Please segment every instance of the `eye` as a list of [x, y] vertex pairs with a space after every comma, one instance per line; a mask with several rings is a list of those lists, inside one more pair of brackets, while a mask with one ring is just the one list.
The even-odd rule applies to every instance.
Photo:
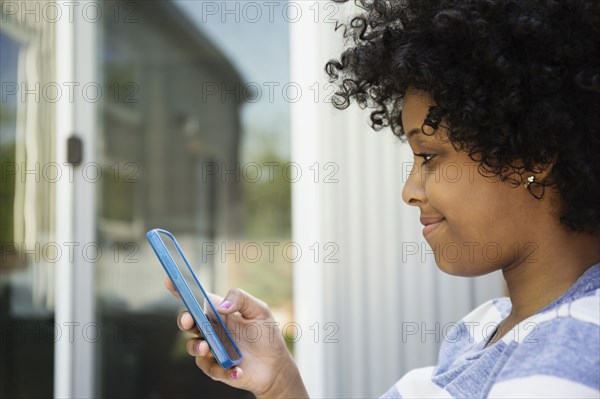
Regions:
[[418, 153], [413, 153], [414, 155], [420, 157], [424, 159], [423, 164], [424, 165], [428, 163], [435, 155], [434, 154]]

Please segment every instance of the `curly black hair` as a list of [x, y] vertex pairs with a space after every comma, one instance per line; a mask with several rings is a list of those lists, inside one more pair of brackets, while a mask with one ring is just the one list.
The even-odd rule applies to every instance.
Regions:
[[457, 150], [464, 150], [478, 163], [482, 174], [499, 176], [506, 181], [513, 172], [534, 172], [553, 164], [550, 175], [542, 184], [555, 187], [561, 198], [559, 220], [568, 230], [595, 234], [600, 231], [600, 0], [354, 0], [362, 11], [344, 27], [344, 36], [350, 43], [338, 59], [330, 60], [324, 68], [337, 89], [333, 105], [339, 109], [347, 108], [354, 99], [361, 108], [372, 108], [370, 115], [371, 125], [376, 131], [388, 126], [402, 141], [406, 141], [401, 122], [401, 100], [410, 88], [426, 91], [436, 103], [430, 110], [425, 123], [436, 130], [442, 120], [448, 124], [448, 139]]

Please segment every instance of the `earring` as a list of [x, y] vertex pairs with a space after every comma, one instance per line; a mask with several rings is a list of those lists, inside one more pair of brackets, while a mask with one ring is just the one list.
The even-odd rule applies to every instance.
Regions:
[[524, 187], [528, 189], [528, 190], [536, 199], [540, 199], [543, 198], [545, 191], [545, 185], [544, 183], [536, 182], [534, 176], [528, 176], [527, 181], [524, 185]]
[[533, 176], [529, 176], [527, 179], [527, 183], [524, 184], [524, 187], [527, 188], [528, 188], [530, 184], [534, 182], [535, 177]]

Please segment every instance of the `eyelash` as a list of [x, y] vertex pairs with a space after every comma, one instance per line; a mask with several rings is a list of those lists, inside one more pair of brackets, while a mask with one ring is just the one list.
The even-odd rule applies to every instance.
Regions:
[[413, 152], [414, 156], [422, 157], [424, 160], [422, 164], [423, 165], [427, 164], [435, 155], [434, 154], [418, 153], [414, 153]]

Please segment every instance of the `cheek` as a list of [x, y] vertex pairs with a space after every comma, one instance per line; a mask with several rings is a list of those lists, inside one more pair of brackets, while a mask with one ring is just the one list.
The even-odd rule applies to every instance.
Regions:
[[439, 183], [431, 184], [431, 189], [428, 193], [428, 200], [433, 207], [446, 218], [449, 229], [456, 239], [471, 239], [483, 233], [483, 227], [488, 226], [501, 215], [502, 211], [497, 205], [502, 202], [489, 183], [476, 179], [463, 178], [458, 180], [450, 180], [442, 179]]
[[514, 204], [516, 198], [517, 190], [498, 179], [489, 179], [477, 174], [470, 174], [465, 170], [461, 170], [460, 179], [454, 180], [442, 179], [438, 185], [437, 190], [443, 198], [444, 203], [440, 205], [440, 211], [459, 229], [457, 233], [484, 235], [493, 226], [507, 222], [517, 215]]
[[447, 219], [444, 228], [428, 237], [428, 242], [434, 252], [438, 266], [444, 271], [450, 274], [468, 276], [482, 275], [498, 269], [507, 259], [511, 252], [513, 244], [519, 241], [519, 220], [522, 214], [517, 205], [517, 190], [502, 182], [486, 179], [480, 175], [455, 181], [443, 180], [435, 184], [435, 189], [428, 198], [432, 206]]

